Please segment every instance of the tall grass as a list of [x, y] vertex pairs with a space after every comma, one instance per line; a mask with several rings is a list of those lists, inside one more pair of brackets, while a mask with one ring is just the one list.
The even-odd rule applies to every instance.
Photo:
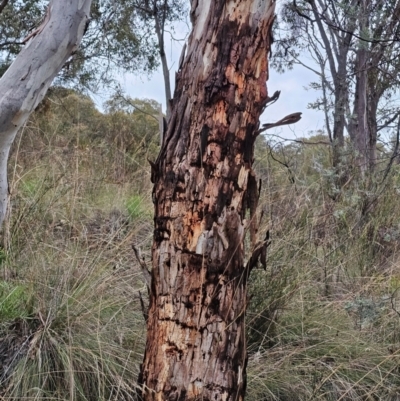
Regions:
[[[147, 291], [132, 250], [132, 244], [141, 247], [148, 262], [152, 237], [152, 203], [147, 157], [155, 159], [158, 140], [158, 125], [127, 110], [114, 110], [108, 114], [98, 113], [89, 98], [58, 88], [30, 121], [14, 146], [10, 176], [11, 208], [3, 231], [0, 259], [0, 396], [5, 400], [60, 400], [77, 401], [134, 400], [137, 377], [144, 347], [145, 327], [141, 302]], [[400, 179], [399, 165], [395, 165], [383, 184], [379, 167], [374, 175], [362, 181], [349, 170], [344, 188], [338, 187], [336, 174], [330, 167], [330, 149], [323, 145], [291, 145], [275, 146], [261, 139], [256, 148], [256, 170], [263, 183], [258, 218], [262, 218], [259, 233], [261, 238], [269, 229], [271, 238], [266, 271], [257, 268], [250, 276], [250, 298], [247, 316], [248, 352], [247, 400], [256, 401], [400, 400], [399, 360], [400, 352], [400, 271], [399, 267], [400, 217], [398, 210]]]
[[329, 169], [329, 153], [324, 146], [296, 145], [285, 146], [271, 155], [268, 146], [264, 143], [264, 151], [258, 146], [258, 169], [263, 176], [264, 188], [260, 199], [266, 215], [263, 230], [269, 229], [271, 233], [268, 271], [257, 270], [250, 289], [252, 296], [248, 317], [250, 339], [249, 354], [248, 400], [322, 400], [400, 400], [399, 364], [400, 360], [400, 314], [399, 289], [400, 260], [398, 255], [400, 222], [398, 184], [399, 171], [396, 165], [383, 187], [379, 170], [371, 177], [363, 181], [355, 179], [344, 189], [336, 188], [332, 173]]
[[[148, 173], [147, 166], [127, 152], [123, 159], [115, 157], [117, 150], [106, 142], [111, 138], [102, 138], [88, 147], [86, 143], [102, 117], [86, 98], [68, 94], [47, 110], [34, 115], [23, 134], [17, 139], [11, 162], [11, 206], [2, 239], [0, 294], [0, 394], [4, 400], [67, 400], [72, 401], [135, 400], [136, 381], [144, 347], [145, 327], [139, 293], [147, 293], [132, 250], [133, 242], [148, 250], [152, 231], [150, 190], [142, 184]], [[77, 119], [73, 125], [64, 114], [65, 109]], [[129, 208], [131, 199], [136, 199], [135, 213]], [[116, 181], [116, 173], [121, 175]]]

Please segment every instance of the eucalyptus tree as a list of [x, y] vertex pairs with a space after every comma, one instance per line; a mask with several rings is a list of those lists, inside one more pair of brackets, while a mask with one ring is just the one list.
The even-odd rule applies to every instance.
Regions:
[[[171, 103], [172, 95], [170, 72], [166, 51], [165, 40], [167, 32], [172, 38], [176, 23], [185, 21], [188, 13], [187, 0], [103, 0], [103, 8], [106, 10], [114, 10], [110, 14], [123, 12], [124, 16], [123, 24], [142, 39], [148, 41], [147, 50], [151, 50], [155, 60], [161, 63], [164, 81], [164, 87], [166, 102], [166, 108], [167, 119], [169, 119], [171, 111]], [[115, 23], [116, 27], [121, 25], [118, 21], [112, 22], [113, 18], [110, 18], [110, 23]], [[132, 54], [132, 52], [126, 52], [127, 56]]]
[[10, 149], [17, 132], [27, 120], [31, 112], [35, 109], [46, 93], [54, 78], [69, 58], [78, 48], [90, 16], [91, 0], [51, 0], [48, 5], [45, 17], [40, 25], [25, 38], [24, 42], [26, 43], [11, 65], [0, 79], [0, 220], [0, 224], [4, 221], [8, 201], [7, 164]]
[[[339, 166], [345, 143], [345, 134], [347, 131], [356, 154], [357, 165], [363, 173], [368, 167], [373, 170], [376, 163], [376, 148], [379, 131], [390, 128], [399, 115], [398, 107], [388, 106], [387, 101], [392, 98], [400, 83], [398, 76], [400, 65], [398, 60], [400, 51], [400, 1], [364, 0], [343, 0], [339, 1], [327, 0], [291, 0], [284, 3], [281, 14], [281, 21], [286, 28], [278, 32], [277, 49], [274, 53], [274, 65], [279, 69], [290, 68], [295, 62], [302, 65], [315, 73], [319, 80], [311, 85], [321, 91], [321, 97], [310, 106], [324, 111], [326, 128], [334, 149], [334, 165]], [[310, 55], [313, 61], [307, 64], [304, 60], [304, 54]]]
[[[80, 87], [94, 88], [99, 80], [102, 84], [115, 74], [115, 70], [148, 72], [153, 71], [159, 63], [158, 51], [164, 66], [166, 62], [163, 40], [165, 27], [183, 15], [183, 5], [178, 0], [161, 2], [121, 0], [81, 0], [77, 3], [84, 5], [76, 9], [76, 15], [73, 14], [76, 1], [67, 1], [62, 9], [60, 0], [53, 0], [48, 4], [42, 0], [12, 1], [3, 0], [0, 4], [0, 77], [0, 89], [2, 94], [0, 114], [2, 118], [0, 125], [2, 132], [0, 144], [1, 151], [0, 170], [0, 224], [3, 220], [7, 203], [8, 191], [6, 167], [9, 150], [16, 133], [43, 97], [54, 78], [61, 84], [74, 82]], [[151, 17], [157, 21], [158, 30], [148, 22]], [[76, 20], [80, 18], [84, 23], [77, 32]], [[19, 112], [21, 116], [16, 124], [12, 123], [15, 119], [14, 112]], [[152, 7], [152, 15], [144, 17], [148, 7]], [[62, 38], [76, 41], [66, 44], [61, 42]], [[51, 57], [55, 49], [59, 49], [54, 57]], [[71, 23], [70, 32], [66, 23]], [[61, 28], [55, 33], [57, 24]], [[23, 69], [24, 64], [28, 66], [28, 70]], [[81, 9], [86, 11], [84, 18]], [[54, 44], [50, 43], [54, 36]]]
[[[78, 88], [96, 90], [99, 85], [104, 85], [112, 82], [117, 70], [122, 71], [150, 73], [159, 65], [158, 45], [155, 35], [149, 35], [149, 27], [140, 21], [137, 11], [133, 13], [132, 1], [100, 0], [92, 0], [90, 15], [90, 24], [87, 24], [82, 42], [66, 62], [57, 77], [58, 84], [68, 85], [72, 84]], [[39, 25], [47, 4], [44, 0], [28, 0], [26, 1], [10, 1], [5, 4], [0, 14], [0, 76], [5, 71], [25, 44], [25, 38]]]
[[255, 140], [259, 132], [259, 117], [270, 100], [266, 86], [268, 75], [268, 59], [275, 4], [275, 0], [192, 0], [191, 15], [193, 26], [186, 53], [177, 73], [171, 116], [158, 158], [152, 167], [153, 195], [155, 206], [155, 227], [153, 244], [147, 343], [139, 380], [141, 386], [141, 398], [146, 401], [180, 400], [237, 401], [244, 399], [246, 384], [246, 349], [244, 320], [247, 301], [247, 281], [250, 271], [266, 244], [262, 241], [247, 264], [244, 259], [244, 236], [249, 225], [246, 216], [258, 198], [258, 186], [252, 166]]

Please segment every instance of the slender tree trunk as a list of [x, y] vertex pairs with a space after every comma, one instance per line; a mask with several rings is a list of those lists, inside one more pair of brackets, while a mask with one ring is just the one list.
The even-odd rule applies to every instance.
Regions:
[[246, 286], [248, 275], [244, 260], [243, 238], [248, 224], [245, 217], [250, 194], [249, 187], [256, 189], [252, 168], [254, 145], [259, 124], [259, 117], [267, 102], [266, 81], [268, 77], [267, 58], [275, 0], [193, 0], [191, 13], [193, 30], [189, 39], [187, 55], [178, 73], [171, 117], [160, 154], [153, 168], [155, 215], [155, 227], [152, 254], [153, 265], [146, 351], [138, 383], [142, 384], [142, 399], [146, 401], [182, 400], [229, 401], [243, 400], [246, 386], [246, 351], [244, 317], [247, 304]]
[[166, 105], [166, 118], [168, 122], [171, 115], [171, 102], [172, 96], [170, 80], [170, 74], [166, 55], [165, 51], [164, 36], [164, 28], [160, 22], [158, 17], [155, 13], [155, 27], [158, 40], [159, 47], [159, 51], [161, 60], [163, 74], [165, 91]]
[[16, 134], [19, 129], [27, 120], [30, 114], [43, 98], [53, 80], [71, 54], [77, 49], [83, 35], [90, 13], [91, 0], [52, 0], [49, 4], [46, 15], [41, 26], [29, 35], [25, 46], [0, 80], [0, 226], [3, 221], [7, 209], [8, 197], [7, 166], [9, 151]]
[[359, 81], [356, 76], [356, 80], [354, 94], [353, 109], [350, 113], [350, 104], [348, 109], [349, 113], [348, 130], [350, 141], [355, 151], [355, 147], [358, 129], [358, 119], [357, 115], [358, 107], [358, 103], [359, 99], [358, 95], [359, 91], [358, 87], [359, 85]]
[[333, 134], [333, 166], [337, 168], [340, 164], [340, 160], [344, 145], [345, 114], [347, 97], [348, 96], [347, 87], [346, 76], [347, 70], [341, 71], [340, 67], [338, 71], [337, 81], [337, 85], [335, 85], [335, 96], [334, 111]]
[[[357, 82], [356, 88], [358, 92], [354, 95], [358, 98], [356, 111], [357, 115], [357, 123], [358, 129], [356, 133], [355, 143], [355, 147], [357, 154], [357, 162], [360, 173], [362, 174], [367, 170], [369, 154], [368, 156], [369, 140], [367, 118], [367, 67], [367, 43], [361, 39], [359, 41], [357, 53], [357, 72], [356, 76]], [[365, 36], [367, 27], [367, 0], [361, 0], [360, 5], [359, 26], [360, 34]]]
[[370, 96], [368, 107], [368, 119], [367, 126], [368, 124], [369, 141], [368, 145], [369, 157], [369, 168], [371, 172], [374, 171], [377, 159], [377, 147], [378, 127], [377, 118], [378, 100], [379, 98], [374, 96]]
[[[357, 52], [356, 63], [357, 66], [355, 92], [353, 113], [349, 127], [349, 134], [355, 153], [356, 164], [359, 171], [362, 175], [368, 167], [368, 159], [369, 139], [367, 119], [367, 83], [366, 60], [366, 50], [360, 47]], [[362, 42], [359, 46], [363, 46]]]
[[[356, 25], [356, 17], [351, 17], [346, 21], [344, 21], [343, 31], [339, 33], [334, 31], [338, 31], [324, 22], [325, 17], [324, 15], [329, 6], [330, 2], [322, 1], [308, 0], [306, 1], [310, 6], [323, 43], [333, 81], [334, 93], [333, 127], [332, 131], [333, 141], [333, 166], [338, 170], [341, 163], [341, 157], [344, 145], [344, 131], [346, 124], [346, 111], [348, 108], [348, 85], [347, 81], [348, 61], [347, 59]], [[352, 8], [358, 5], [359, 0], [351, 0], [348, 5]], [[332, 37], [335, 37], [335, 43], [332, 43]]]

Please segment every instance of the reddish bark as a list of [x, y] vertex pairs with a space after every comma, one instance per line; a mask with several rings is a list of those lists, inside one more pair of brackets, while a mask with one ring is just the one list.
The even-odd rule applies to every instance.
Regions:
[[246, 211], [253, 204], [257, 189], [252, 168], [254, 145], [259, 125], [259, 118], [268, 100], [266, 84], [268, 73], [268, 57], [275, 2], [271, 0], [193, 0], [191, 13], [193, 28], [189, 41], [187, 54], [177, 77], [171, 117], [159, 156], [153, 167], [155, 214], [155, 227], [152, 254], [153, 265], [146, 351], [139, 380], [143, 387], [142, 400], [174, 400], [233, 401], [244, 399], [246, 378], [246, 351], [244, 317], [247, 304], [246, 285], [249, 271], [245, 266], [243, 239], [249, 224], [246, 220]]

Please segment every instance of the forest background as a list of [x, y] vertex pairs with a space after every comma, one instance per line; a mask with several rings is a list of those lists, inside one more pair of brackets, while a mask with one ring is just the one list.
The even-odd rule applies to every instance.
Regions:
[[[128, 22], [137, 8], [128, 8], [135, 2], [126, 2], [125, 14], [107, 4], [97, 4], [83, 47], [64, 69], [55, 85], [19, 134], [13, 148], [9, 170], [11, 204], [2, 234], [0, 295], [0, 393], [6, 399], [132, 400], [135, 394], [135, 382], [143, 356], [146, 301], [146, 283], [132, 247], [141, 248], [145, 263], [149, 261], [153, 225], [149, 159], [154, 161], [159, 149], [158, 103], [153, 100], [135, 99], [123, 94], [114, 79], [112, 60], [127, 70], [150, 72], [158, 63], [160, 46], [156, 36], [147, 34]], [[400, 395], [399, 368], [400, 280], [398, 250], [400, 238], [400, 216], [397, 206], [400, 189], [396, 96], [392, 93], [389, 98], [390, 107], [381, 107], [383, 121], [391, 120], [385, 112], [390, 109], [395, 119], [383, 129], [374, 169], [359, 172], [359, 158], [347, 136], [337, 164], [328, 132], [323, 131], [288, 142], [267, 134], [259, 137], [256, 149], [256, 171], [262, 183], [259, 209], [262, 232], [270, 231], [267, 268], [254, 270], [251, 277], [249, 309], [247, 316], [249, 360], [247, 394], [248, 400], [398, 400]], [[9, 3], [0, 14], [0, 23], [11, 43], [1, 45], [4, 72], [22, 44], [21, 40], [40, 20], [44, 5], [39, 1]], [[314, 20], [306, 2], [298, 4], [300, 14], [293, 8], [277, 18], [277, 30], [296, 16], [294, 28], [299, 40], [303, 14]], [[89, 95], [100, 80], [115, 89], [100, 112]], [[285, 33], [276, 32], [276, 57], [293, 48], [285, 46]], [[99, 43], [99, 31], [105, 27], [110, 29], [106, 51]], [[334, 106], [328, 102], [314, 102], [313, 107], [332, 112]], [[23, 13], [30, 17], [20, 27], [11, 17]], [[350, 70], [349, 88], [355, 88], [356, 70]], [[391, 72], [391, 86], [396, 94], [396, 73]], [[147, 39], [142, 43], [138, 40], [133, 27]], [[272, 108], [266, 111], [266, 123], [272, 119]], [[397, 47], [388, 50], [395, 61]], [[275, 87], [272, 71], [268, 87]], [[312, 86], [323, 91], [324, 82]], [[178, 21], [185, 13], [183, 7], [177, 15]], [[396, 71], [397, 65], [386, 63]], [[120, 32], [119, 27], [131, 27]]]

